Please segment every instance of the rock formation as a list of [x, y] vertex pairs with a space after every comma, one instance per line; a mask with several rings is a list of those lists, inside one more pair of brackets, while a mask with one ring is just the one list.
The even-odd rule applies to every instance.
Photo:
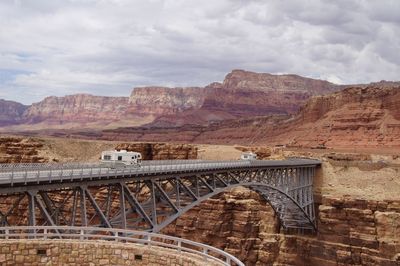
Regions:
[[67, 163], [68, 162], [99, 162], [101, 151], [111, 149], [124, 150], [140, 152], [145, 160], [172, 160], [197, 159], [198, 155], [198, 149], [196, 145], [165, 143], [120, 143], [118, 144], [112, 143], [92, 142], [80, 140], [29, 138], [8, 136], [0, 137], [0, 163], [28, 163], [57, 162]]
[[189, 109], [196, 109], [200, 108], [204, 100], [205, 92], [203, 88], [194, 87], [180, 88], [154, 87], [142, 87], [133, 89], [129, 99], [129, 113], [143, 115], [155, 115], [155, 116], [175, 114]]
[[40, 140], [30, 138], [8, 137], [0, 137], [0, 163], [38, 163], [47, 162], [47, 159], [39, 155], [38, 151], [43, 147], [43, 145]]
[[258, 73], [241, 70], [234, 70], [226, 76], [222, 84], [216, 82], [209, 85], [204, 88], [205, 93], [201, 94], [204, 98], [200, 98], [201, 104], [198, 104], [198, 108], [189, 109], [173, 115], [169, 114], [163, 115], [157, 118], [150, 126], [157, 126], [195, 124], [205, 125], [212, 121], [258, 116], [270, 114], [294, 114], [308, 98], [313, 95], [323, 95], [337, 90], [343, 87], [325, 81], [306, 78], [295, 75], [273, 75], [265, 73]]
[[352, 87], [328, 95], [311, 97], [295, 116], [276, 115], [226, 120], [212, 123], [205, 126], [193, 125], [184, 125], [180, 127], [151, 127], [125, 128], [103, 131], [102, 139], [122, 139], [134, 141], [172, 141], [196, 143], [223, 144], [280, 144], [304, 147], [346, 147], [350, 145], [358, 147], [376, 147], [380, 146], [393, 147], [400, 147], [400, 87], [370, 87]]
[[42, 102], [32, 104], [23, 114], [23, 119], [28, 123], [34, 124], [45, 121], [49, 124], [61, 124], [69, 122], [76, 122], [81, 123], [99, 121], [105, 122], [118, 120], [122, 119], [125, 113], [128, 102], [128, 97], [109, 97], [95, 96], [87, 94], [78, 94], [62, 97], [55, 97], [53, 96], [45, 98]]
[[7, 100], [0, 99], [0, 127], [15, 124], [20, 122], [22, 118], [22, 115], [24, 112], [28, 107], [19, 103], [11, 101], [5, 101]]
[[294, 120], [289, 122], [282, 126], [279, 133], [276, 138], [290, 140], [292, 145], [310, 146], [322, 144], [328, 147], [353, 145], [360, 146], [379, 146], [396, 147], [400, 146], [400, 86], [398, 87], [356, 87], [348, 88], [330, 95], [313, 97], [307, 103], [301, 110]]
[[24, 110], [23, 106], [12, 107], [20, 111], [15, 112], [9, 111], [10, 107], [1, 108], [6, 102], [9, 107], [11, 102], [0, 101], [0, 118], [5, 117], [4, 122], [0, 125], [23, 124], [31, 125], [41, 123], [36, 129], [41, 129], [49, 127], [69, 128], [72, 123], [89, 128], [98, 125], [107, 125], [113, 122], [119, 126], [132, 126], [145, 124], [154, 121], [151, 125], [156, 126], [194, 124], [200, 124], [204, 125], [214, 121], [271, 114], [291, 114], [297, 111], [300, 107], [310, 96], [325, 94], [339, 89], [342, 87], [322, 80], [316, 80], [293, 75], [274, 75], [263, 73], [257, 73], [240, 70], [235, 70], [227, 75], [223, 83], [214, 82], [205, 87], [168, 88], [164, 87], [149, 87], [135, 88], [129, 97], [106, 97], [83, 94], [70, 95], [62, 97], [51, 96], [29, 106]]
[[318, 216], [318, 235], [295, 235], [279, 234], [279, 224], [272, 208], [254, 192], [243, 188], [238, 188], [218, 196], [199, 205], [182, 216], [173, 224], [164, 229], [162, 232], [213, 245], [226, 251], [236, 256], [248, 265], [307, 265], [314, 266], [325, 265], [329, 266], [340, 265], [382, 265], [395, 266], [400, 264], [400, 200], [383, 199], [375, 200], [348, 196], [336, 197], [323, 194], [315, 197], [322, 199], [317, 202]]

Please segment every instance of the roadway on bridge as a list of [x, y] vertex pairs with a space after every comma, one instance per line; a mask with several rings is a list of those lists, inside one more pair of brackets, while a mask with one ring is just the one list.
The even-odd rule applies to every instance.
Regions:
[[0, 185], [3, 186], [21, 184], [60, 181], [87, 180], [93, 178], [108, 178], [118, 176], [138, 176], [153, 175], [163, 173], [182, 173], [208, 171], [214, 171], [230, 169], [259, 168], [265, 167], [312, 166], [321, 164], [318, 160], [306, 159], [291, 159], [287, 160], [260, 160], [248, 161], [244, 160], [236, 161], [219, 161], [187, 160], [144, 161], [140, 167], [136, 166], [121, 166], [111, 167], [100, 163], [94, 164], [80, 164], [74, 163], [68, 164], [16, 164], [0, 165]]

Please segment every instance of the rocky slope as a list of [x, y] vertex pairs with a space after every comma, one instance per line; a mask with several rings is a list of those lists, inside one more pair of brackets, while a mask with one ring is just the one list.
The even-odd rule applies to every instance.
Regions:
[[19, 103], [11, 101], [7, 101], [2, 99], [0, 99], [0, 127], [15, 124], [20, 122], [22, 118], [22, 115], [24, 112], [28, 107]]
[[289, 140], [291, 145], [310, 146], [321, 144], [329, 147], [354, 145], [359, 146], [375, 146], [400, 147], [400, 86], [396, 87], [354, 87], [326, 96], [318, 96], [310, 99], [293, 121], [288, 121], [280, 126], [276, 133], [275, 139], [284, 139]]
[[9, 137], [0, 137], [0, 163], [37, 163], [48, 162], [48, 158], [45, 158], [39, 155], [39, 150], [43, 149], [43, 144], [40, 140], [36, 139], [29, 138]]
[[99, 141], [90, 141], [70, 139], [18, 137], [12, 136], [4, 136], [0, 138], [0, 163], [28, 163], [51, 162], [99, 162], [101, 151], [114, 149], [121, 150], [136, 151], [141, 153], [144, 160], [171, 160], [194, 159], [198, 159], [198, 149], [195, 145], [183, 144], [161, 143], [122, 143]]
[[218, 196], [199, 205], [182, 216], [173, 224], [164, 229], [163, 233], [169, 234], [212, 245], [235, 255], [247, 265], [325, 265], [329, 266], [342, 265], [383, 265], [394, 266], [400, 264], [400, 201], [375, 201], [350, 198], [324, 198], [318, 208], [318, 234], [309, 236], [280, 234], [277, 218], [272, 208], [254, 192], [241, 188]]

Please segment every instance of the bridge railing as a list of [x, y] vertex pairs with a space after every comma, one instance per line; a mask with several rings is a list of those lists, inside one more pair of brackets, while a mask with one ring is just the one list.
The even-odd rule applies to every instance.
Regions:
[[35, 164], [35, 169], [28, 167], [31, 165], [19, 165], [11, 167], [2, 167], [3, 171], [0, 171], [0, 184], [9, 184], [12, 186], [16, 183], [48, 182], [70, 180], [80, 180], [106, 177], [107, 178], [118, 176], [128, 176], [167, 173], [192, 172], [202, 170], [212, 170], [238, 168], [242, 168], [251, 166], [249, 161], [198, 161], [169, 164], [158, 164], [158, 162], [148, 163], [144, 164], [140, 167], [134, 166], [122, 166], [112, 167], [102, 164], [45, 164], [41, 165]]
[[245, 266], [241, 261], [232, 255], [224, 251], [208, 245], [180, 238], [159, 234], [140, 231], [107, 228], [89, 227], [50, 226], [18, 226], [16, 227], [0, 227], [0, 239], [10, 240], [11, 239], [39, 239], [43, 240], [60, 239], [93, 240], [101, 240], [118, 242], [139, 244], [150, 247], [155, 246], [163, 248], [172, 249], [181, 254], [194, 254], [201, 257], [206, 261], [211, 261], [226, 265]]
[[[103, 168], [108, 166], [102, 163], [85, 163], [69, 162], [67, 163], [16, 163], [0, 164], [0, 172], [20, 171], [24, 171], [29, 170], [27, 171], [42, 170], [47, 170], [54, 169], [52, 170], [67, 169], [90, 168]], [[209, 160], [143, 160], [141, 164], [144, 166], [153, 165], [165, 165], [186, 164], [214, 163], [216, 161]]]
[[142, 165], [155, 165], [153, 164], [162, 165], [181, 164], [197, 164], [201, 163], [214, 162], [211, 160], [202, 160], [194, 159], [192, 160], [144, 160], [142, 161]]

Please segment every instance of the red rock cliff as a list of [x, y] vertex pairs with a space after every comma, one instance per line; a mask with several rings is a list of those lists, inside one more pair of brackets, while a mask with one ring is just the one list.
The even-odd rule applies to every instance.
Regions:
[[[195, 92], [202, 93], [198, 104], [192, 108], [180, 109], [184, 111], [176, 114], [163, 113], [164, 115], [156, 119], [152, 125], [157, 126], [193, 124], [206, 124], [211, 121], [214, 121], [272, 114], [290, 114], [295, 113], [306, 100], [312, 95], [316, 95], [325, 94], [340, 89], [341, 86], [330, 83], [326, 81], [307, 78], [294, 75], [274, 75], [266, 73], [258, 73], [241, 70], [234, 70], [226, 76], [222, 84], [215, 82]], [[158, 101], [161, 94], [154, 101]], [[166, 105], [161, 102], [161, 106]]]
[[133, 90], [129, 99], [129, 112], [135, 114], [150, 115], [157, 115], [174, 114], [189, 109], [199, 109], [204, 100], [205, 92], [203, 88], [192, 87], [184, 88], [151, 87], [141, 87]]
[[400, 146], [400, 87], [352, 87], [330, 95], [314, 97], [304, 106], [295, 120], [289, 123], [287, 132], [279, 136], [282, 138], [293, 138], [298, 145], [314, 145], [319, 143], [323, 143], [327, 146], [345, 146], [349, 145], [368, 146]]
[[112, 121], [121, 119], [125, 112], [128, 104], [128, 97], [108, 97], [96, 96], [85, 94], [78, 94], [62, 97], [55, 97], [53, 96], [45, 98], [43, 101], [33, 104], [24, 112], [23, 117], [28, 123], [37, 123], [45, 120], [49, 122], [62, 123], [71, 121], [76, 122], [107, 121]]
[[273, 75], [266, 73], [257, 73], [241, 70], [234, 70], [226, 76], [224, 81], [220, 87], [215, 87], [208, 89], [210, 90], [203, 106], [204, 108], [219, 109], [225, 109], [232, 113], [240, 116], [259, 115], [264, 115], [274, 113], [295, 113], [303, 103], [312, 95], [316, 95], [325, 94], [339, 89], [340, 86], [325, 81], [312, 79], [293, 75]]

